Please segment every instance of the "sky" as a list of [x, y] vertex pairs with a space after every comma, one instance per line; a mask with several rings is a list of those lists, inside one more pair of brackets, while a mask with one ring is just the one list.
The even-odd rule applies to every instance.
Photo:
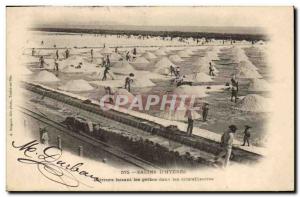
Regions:
[[63, 25], [63, 24], [86, 25], [134, 25], [141, 26], [139, 25], [154, 26], [257, 26], [257, 21], [250, 9], [245, 7], [237, 9], [233, 8], [225, 7], [220, 8], [216, 7], [37, 7], [33, 8], [22, 8], [27, 10], [27, 17], [31, 17], [31, 21], [35, 21], [35, 23], [44, 25], [49, 24], [58, 24]]

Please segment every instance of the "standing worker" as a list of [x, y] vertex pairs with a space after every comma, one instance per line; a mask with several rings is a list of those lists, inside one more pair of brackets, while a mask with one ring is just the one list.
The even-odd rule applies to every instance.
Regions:
[[234, 137], [234, 133], [236, 132], [237, 128], [235, 125], [230, 125], [227, 131], [224, 132], [221, 138], [221, 145], [223, 150], [216, 156], [215, 161], [217, 161], [221, 158], [225, 156], [225, 158], [224, 162], [223, 167], [227, 167], [229, 163], [230, 157], [232, 152], [232, 148]]
[[187, 135], [190, 136], [192, 135], [193, 127], [193, 122], [194, 122], [192, 113], [191, 109], [187, 109], [185, 116], [188, 118], [188, 124], [187, 131]]
[[214, 68], [212, 64], [211, 63], [210, 61], [209, 64], [209, 75], [211, 76], [215, 76], [214, 72]]
[[36, 55], [35, 54], [35, 48], [32, 48], [32, 56]]
[[43, 56], [42, 55], [39, 59], [40, 63], [40, 68], [44, 68], [45, 61]]
[[59, 57], [59, 52], [60, 51], [56, 50], [56, 58], [58, 61]]
[[107, 67], [108, 66], [110, 66], [110, 62], [109, 55], [107, 55], [106, 60]]
[[130, 92], [131, 88], [131, 84], [133, 81], [134, 74], [132, 73], [130, 73], [128, 78], [127, 76], [125, 79], [125, 89], [129, 90], [127, 91]]
[[232, 86], [231, 97], [231, 101], [233, 101], [233, 96], [235, 99], [235, 104], [237, 101], [237, 96], [239, 88], [238, 86], [239, 86], [238, 82], [235, 75], [234, 75], [231, 80]]
[[54, 62], [54, 69], [55, 71], [59, 71], [59, 69], [57, 59], [55, 59]]
[[174, 75], [175, 76], [176, 76], [176, 72], [174, 66], [172, 65], [170, 65], [170, 75], [172, 76], [173, 73]]
[[70, 50], [66, 49], [65, 54], [66, 59], [70, 58], [69, 57], [69, 51]]
[[203, 107], [202, 108], [202, 113], [203, 121], [205, 122], [207, 119], [208, 112], [209, 110], [209, 106], [208, 108], [209, 104], [208, 103], [204, 103]]
[[240, 146], [245, 146], [246, 141], [248, 145], [249, 147], [250, 145], [249, 140], [251, 135], [249, 129], [253, 127], [246, 125], [245, 126], [244, 135], [243, 144]]
[[91, 54], [91, 63], [93, 60], [93, 50], [92, 48], [90, 52]]
[[105, 66], [105, 69], [104, 69], [102, 81], [106, 80], [107, 79], [107, 75], [109, 72], [109, 68], [110, 70], [109, 66]]

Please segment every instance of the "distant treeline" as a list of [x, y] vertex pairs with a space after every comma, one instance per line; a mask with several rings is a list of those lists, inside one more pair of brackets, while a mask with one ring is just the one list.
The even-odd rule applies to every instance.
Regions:
[[137, 35], [148, 36], [154, 36], [169, 37], [173, 38], [178, 37], [187, 38], [191, 37], [197, 39], [203, 38], [203, 37], [207, 39], [216, 39], [229, 40], [227, 39], [240, 40], [254, 41], [263, 40], [267, 40], [267, 36], [262, 34], [241, 34], [219, 33], [197, 32], [191, 32], [169, 31], [153, 31], [131, 30], [115, 30], [95, 29], [91, 29], [69, 28], [32, 28], [32, 30], [39, 31], [67, 33], [79, 33], [94, 34], [101, 34], [124, 35], [134, 35], [139, 36]]

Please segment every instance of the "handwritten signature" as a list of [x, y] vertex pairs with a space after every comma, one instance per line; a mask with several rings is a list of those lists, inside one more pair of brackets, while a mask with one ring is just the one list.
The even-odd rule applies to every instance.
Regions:
[[15, 141], [12, 142], [12, 146], [22, 152], [24, 157], [17, 158], [18, 162], [35, 166], [40, 173], [46, 178], [56, 183], [61, 184], [68, 187], [79, 187], [80, 184], [90, 187], [89, 185], [78, 180], [74, 175], [75, 174], [86, 177], [95, 182], [101, 183], [101, 179], [99, 177], [95, 176], [87, 171], [82, 169], [85, 163], [77, 163], [73, 165], [62, 160], [61, 158], [62, 154], [62, 150], [55, 146], [49, 146], [42, 149], [42, 154], [38, 154], [38, 147], [39, 143], [37, 140], [33, 140], [22, 145], [16, 145]]

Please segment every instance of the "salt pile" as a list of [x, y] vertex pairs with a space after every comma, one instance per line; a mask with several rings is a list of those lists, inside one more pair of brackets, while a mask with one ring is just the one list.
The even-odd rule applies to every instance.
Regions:
[[152, 87], [156, 85], [148, 78], [144, 76], [138, 76], [136, 75], [133, 79], [133, 81], [132, 86], [135, 87]]
[[159, 68], [164, 67], [165, 68], [169, 68], [172, 64], [175, 68], [177, 66], [171, 62], [167, 57], [164, 57], [160, 59], [154, 66]]
[[133, 74], [136, 74], [138, 76], [142, 76], [146, 77], [145, 76], [149, 79], [159, 79], [163, 80], [167, 80], [171, 79], [169, 78], [164, 75], [163, 75], [156, 73], [148, 71], [137, 71]]
[[218, 60], [219, 59], [218, 55], [218, 51], [215, 50], [207, 52], [206, 57], [210, 60]]
[[29, 70], [29, 69], [25, 67], [25, 68], [22, 69], [21, 74], [25, 75], [29, 75], [33, 73]]
[[128, 74], [135, 71], [135, 70], [132, 65], [128, 63], [128, 62], [124, 60], [124, 61], [117, 62], [114, 64], [113, 65], [111, 68], [112, 71], [116, 73]]
[[250, 94], [246, 96], [238, 103], [237, 109], [244, 111], [259, 112], [268, 112], [269, 110], [269, 106], [268, 99], [265, 98], [261, 96], [254, 94]]
[[150, 62], [144, 57], [138, 57], [131, 63], [135, 63], [146, 64]]
[[[93, 78], [96, 78], [102, 80], [103, 76], [104, 76], [104, 72], [105, 68], [97, 68], [99, 69], [98, 71], [91, 74], [92, 79]], [[117, 78], [113, 72], [109, 70], [108, 74], [106, 74], [107, 79], [105, 80], [113, 80]]]
[[111, 61], [119, 61], [121, 58], [122, 60], [122, 56], [117, 53], [112, 53], [109, 57]]
[[155, 64], [155, 67], [158, 67], [153, 71], [156, 73], [157, 73], [165, 75], [169, 73], [170, 71], [170, 66], [173, 65], [171, 66], [176, 67], [176, 65], [171, 62], [167, 57], [165, 57], [163, 58]]
[[184, 50], [185, 53], [189, 55], [192, 55], [194, 53], [192, 49], [188, 48]]
[[178, 56], [182, 58], [189, 57], [191, 56], [186, 52], [184, 51], [179, 51], [177, 54]]
[[166, 52], [160, 49], [157, 50], [153, 53], [158, 56], [163, 56], [168, 54], [164, 53]]
[[110, 49], [106, 47], [104, 48], [99, 52], [103, 54], [108, 54], [112, 53], [111, 49]]
[[205, 97], [207, 96], [205, 87], [195, 86], [182, 85], [182, 86], [177, 87], [174, 91], [175, 94], [182, 95], [192, 96], [192, 95], [200, 98]]
[[241, 61], [240, 61], [238, 65], [238, 68], [243, 67], [246, 69], [258, 70], [259, 69], [248, 60], [245, 61], [245, 60]]
[[81, 79], [79, 80], [73, 80], [69, 81], [64, 85], [59, 87], [60, 90], [76, 92], [87, 91], [93, 90], [94, 88], [86, 81]]
[[154, 59], [158, 57], [153, 54], [154, 53], [149, 52], [147, 52], [142, 56], [148, 59]]
[[209, 67], [209, 62], [210, 62], [207, 58], [203, 57], [199, 57], [201, 58], [197, 58], [197, 60], [192, 63], [192, 65], [200, 67], [205, 66], [205, 67]]
[[180, 62], [184, 60], [179, 56], [175, 54], [176, 55], [173, 55], [169, 56], [169, 59], [174, 62]]
[[196, 73], [188, 75], [186, 75], [186, 81], [199, 82], [209, 82], [213, 81], [211, 77], [211, 76], [208, 75], [202, 72], [198, 73]]
[[118, 89], [114, 92], [115, 100], [117, 99], [117, 96], [121, 96], [126, 98], [128, 99], [128, 103], [132, 103], [132, 102], [134, 99], [135, 98], [134, 95], [127, 91], [126, 89], [121, 88], [119, 89]]
[[237, 77], [242, 78], [262, 78], [262, 77], [256, 70], [250, 69], [244, 67], [240, 67], [236, 72], [237, 73], [235, 73]]
[[252, 81], [250, 82], [248, 90], [251, 91], [266, 91], [270, 90], [270, 86], [268, 82], [262, 79], [252, 79]]
[[39, 72], [33, 79], [33, 81], [44, 82], [55, 82], [60, 81], [53, 73], [49, 72], [44, 70], [44, 71]]

